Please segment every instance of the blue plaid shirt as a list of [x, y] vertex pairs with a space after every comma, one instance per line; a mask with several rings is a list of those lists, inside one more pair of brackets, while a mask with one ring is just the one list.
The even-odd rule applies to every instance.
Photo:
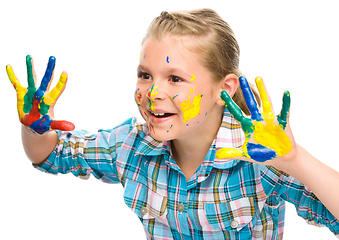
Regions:
[[283, 233], [285, 206], [285, 201], [292, 203], [295, 207], [298, 215], [305, 219], [308, 223], [319, 226], [327, 226], [335, 235], [339, 237], [339, 223], [310, 190], [292, 177], [274, 168], [237, 160], [222, 160], [215, 158], [215, 152], [221, 148], [240, 147], [245, 139], [240, 126], [225, 108], [222, 125], [203, 162], [192, 177], [187, 181], [183, 173], [173, 158], [171, 153], [170, 142], [160, 142], [152, 138], [148, 133], [147, 125], [137, 125], [134, 119], [129, 119], [113, 129], [99, 131], [94, 135], [79, 131], [65, 132], [58, 132], [59, 139], [56, 148], [45, 162], [40, 166], [34, 166], [43, 171], [55, 174], [72, 172], [76, 176], [86, 179], [91, 174], [106, 183], [121, 183], [124, 188], [124, 200], [128, 207], [138, 216], [144, 227], [147, 239], [216, 239], [282, 239]]

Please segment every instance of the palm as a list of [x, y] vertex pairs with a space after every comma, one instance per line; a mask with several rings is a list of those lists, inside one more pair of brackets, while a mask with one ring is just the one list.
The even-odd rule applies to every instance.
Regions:
[[6, 68], [7, 74], [17, 93], [17, 107], [19, 118], [22, 124], [29, 127], [39, 134], [42, 134], [50, 129], [69, 130], [73, 130], [74, 126], [71, 122], [65, 121], [57, 121], [52, 119], [49, 111], [54, 105], [64, 88], [67, 80], [67, 74], [62, 73], [56, 86], [50, 92], [46, 93], [53, 75], [55, 64], [55, 57], [50, 57], [46, 71], [41, 83], [40, 87], [36, 89], [34, 80], [35, 76], [31, 56], [27, 55], [26, 59], [28, 82], [28, 87], [26, 88], [22, 87], [20, 83], [14, 74], [11, 66], [7, 64]]
[[240, 85], [247, 105], [251, 113], [251, 119], [244, 117], [241, 110], [233, 101], [226, 91], [222, 92], [221, 97], [229, 111], [240, 124], [245, 134], [246, 139], [242, 147], [238, 149], [231, 149], [227, 148], [221, 149], [216, 153], [216, 158], [245, 158], [252, 159], [258, 162], [262, 162], [286, 155], [292, 150], [292, 144], [290, 138], [286, 133], [285, 128], [286, 128], [288, 115], [290, 104], [290, 97], [289, 92], [284, 92], [283, 105], [280, 115], [276, 119], [272, 111], [271, 103], [268, 99], [267, 94], [264, 88], [262, 79], [257, 77], [256, 82], [261, 98], [263, 106], [263, 110], [262, 115], [259, 111], [256, 103], [247, 81], [242, 75], [239, 79]]

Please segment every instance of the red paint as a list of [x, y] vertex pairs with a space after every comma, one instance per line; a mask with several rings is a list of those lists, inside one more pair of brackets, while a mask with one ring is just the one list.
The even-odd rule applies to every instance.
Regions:
[[54, 120], [51, 124], [51, 129], [55, 129], [56, 131], [56, 129], [64, 131], [70, 131], [75, 129], [75, 125], [73, 123], [66, 121], [60, 120], [62, 121]]
[[27, 126], [29, 126], [34, 122], [40, 119], [40, 115], [38, 105], [39, 105], [39, 101], [38, 100], [34, 98], [33, 103], [33, 105], [31, 111], [30, 110], [29, 114], [25, 115], [24, 118], [20, 119], [23, 124]]

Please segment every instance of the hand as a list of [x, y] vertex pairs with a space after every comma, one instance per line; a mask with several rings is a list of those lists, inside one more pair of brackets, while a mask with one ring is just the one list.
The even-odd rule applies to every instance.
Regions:
[[251, 119], [244, 117], [241, 110], [233, 101], [226, 91], [222, 91], [221, 96], [222, 99], [227, 108], [236, 120], [240, 123], [245, 135], [245, 141], [242, 147], [236, 149], [226, 148], [218, 150], [216, 154], [216, 158], [237, 158], [243, 160], [253, 160], [257, 162], [264, 162], [285, 156], [295, 149], [295, 143], [288, 122], [288, 118], [290, 106], [290, 93], [286, 91], [283, 97], [283, 103], [281, 113], [275, 118], [270, 101], [261, 78], [256, 78], [256, 84], [262, 101], [263, 109], [262, 115], [259, 111], [254, 96], [245, 77], [241, 76], [239, 78], [240, 85], [247, 105], [251, 113]]
[[27, 54], [26, 61], [28, 80], [28, 85], [27, 89], [21, 86], [13, 71], [11, 66], [7, 64], [6, 68], [7, 74], [17, 93], [17, 108], [20, 121], [24, 125], [29, 127], [37, 133], [42, 134], [51, 129], [57, 129], [67, 131], [74, 130], [75, 127], [73, 123], [66, 121], [57, 121], [52, 119], [54, 115], [53, 109], [56, 102], [65, 87], [67, 80], [67, 73], [63, 71], [56, 86], [49, 92], [48, 92], [51, 81], [53, 77], [53, 73], [55, 65], [55, 57], [50, 57], [46, 71], [40, 86], [37, 90], [35, 84], [36, 77], [31, 56]]

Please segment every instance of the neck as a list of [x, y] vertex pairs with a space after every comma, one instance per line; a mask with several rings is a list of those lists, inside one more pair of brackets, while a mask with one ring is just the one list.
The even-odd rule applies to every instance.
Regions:
[[210, 147], [214, 140], [220, 127], [222, 120], [219, 116], [218, 118], [211, 118], [215, 123], [206, 122], [204, 125], [210, 126], [208, 128], [200, 127], [201, 130], [196, 132], [191, 136], [186, 136], [180, 139], [175, 139], [171, 141], [171, 145], [172, 149], [173, 157], [178, 165], [185, 175], [187, 182], [194, 173], [195, 173], [196, 169], [200, 166], [208, 152]]

